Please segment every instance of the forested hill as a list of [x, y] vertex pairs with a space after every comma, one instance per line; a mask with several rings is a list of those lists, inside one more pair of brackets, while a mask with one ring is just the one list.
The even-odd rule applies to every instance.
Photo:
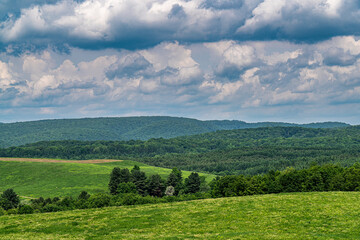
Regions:
[[66, 119], [32, 121], [28, 122], [6, 123], [0, 124], [0, 147], [17, 146], [40, 141], [63, 140], [85, 140], [89, 141], [104, 140], [145, 140], [153, 138], [171, 138], [181, 136], [185, 136], [210, 132], [221, 130], [244, 129], [249, 128], [283, 126], [299, 126], [311, 128], [337, 128], [349, 126], [348, 124], [337, 122], [313, 123], [301, 125], [288, 123], [273, 122], [248, 123], [241, 121], [218, 120], [208, 121], [202, 121], [194, 119], [162, 116], [155, 117], [134, 117], [100, 118]]
[[28, 144], [23, 146], [0, 149], [0, 157], [26, 157], [72, 159], [104, 159], [108, 158], [127, 159], [133, 159], [150, 165], [169, 168], [177, 167], [183, 170], [200, 171], [218, 174], [252, 174], [264, 173], [270, 170], [281, 170], [287, 167], [303, 168], [315, 163], [321, 164], [332, 163], [348, 166], [360, 161], [360, 126], [351, 126], [346, 128], [328, 129], [321, 129], [294, 127], [274, 127], [232, 130], [225, 130], [190, 136], [185, 136], [168, 139], [150, 139], [146, 141], [137, 140], [123, 141], [76, 141], [72, 140], [60, 141], [47, 141]]

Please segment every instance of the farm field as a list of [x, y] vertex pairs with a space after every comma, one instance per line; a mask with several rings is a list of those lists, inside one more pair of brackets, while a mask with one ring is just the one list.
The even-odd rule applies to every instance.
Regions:
[[[139, 166], [148, 176], [159, 173], [164, 180], [171, 171], [171, 169], [150, 166], [142, 163], [127, 160], [123, 161], [106, 159], [106, 160], [73, 161], [63, 160], [48, 159], [0, 158], [0, 192], [12, 187], [16, 193], [24, 197], [34, 197], [77, 196], [80, 192], [84, 190], [90, 193], [103, 192], [108, 190], [108, 185], [110, 173], [114, 167], [127, 168], [132, 169], [135, 164]], [[206, 177], [206, 181], [211, 181], [215, 175], [205, 174], [199, 174]], [[187, 177], [192, 172], [183, 171], [183, 178]]]
[[64, 212], [26, 215], [8, 215], [0, 217], [0, 239], [7, 239], [360, 239], [360, 215], [359, 192], [325, 192], [317, 193], [306, 193], [276, 194], [201, 200], [195, 201], [148, 205], [144, 205], [68, 211]]

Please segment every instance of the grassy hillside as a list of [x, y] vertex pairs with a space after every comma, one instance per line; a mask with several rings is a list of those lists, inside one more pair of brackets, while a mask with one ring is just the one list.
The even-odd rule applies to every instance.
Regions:
[[[32, 162], [26, 162], [0, 161], [0, 190], [4, 190], [12, 187], [20, 196], [34, 197], [75, 196], [79, 195], [80, 192], [84, 190], [90, 193], [108, 191], [108, 185], [110, 173], [114, 167], [127, 168], [131, 169], [136, 164], [149, 176], [155, 174], [160, 174], [164, 180], [171, 171], [170, 169], [148, 166], [148, 165], [132, 161], [123, 161], [103, 163], [94, 164], [74, 163]], [[204, 174], [199, 175], [205, 175], [208, 182], [215, 176]], [[191, 173], [184, 171], [182, 177], [186, 177]]]
[[38, 121], [23, 122], [0, 124], [0, 147], [16, 146], [40, 141], [59, 140], [126, 140], [135, 139], [146, 140], [152, 138], [169, 138], [204, 133], [219, 130], [239, 129], [272, 126], [299, 126], [321, 128], [345, 127], [349, 124], [334, 122], [320, 123], [300, 125], [285, 123], [275, 123], [271, 122], [255, 123], [248, 123], [241, 121], [200, 121], [195, 119], [172, 117], [124, 117], [120, 118], [95, 118], [73, 119], [44, 120]]
[[306, 193], [250, 196], [232, 198], [210, 199], [186, 202], [181, 202], [162, 204], [104, 208], [42, 214], [0, 216], [0, 238], [5, 239], [359, 239], [360, 233], [360, 226], [359, 217], [360, 207], [358, 203], [360, 196], [360, 192], [324, 192], [322, 193]]

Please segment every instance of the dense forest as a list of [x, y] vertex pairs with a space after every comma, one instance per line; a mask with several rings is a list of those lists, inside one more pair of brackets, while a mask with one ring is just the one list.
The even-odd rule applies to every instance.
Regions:
[[344, 128], [332, 129], [316, 129], [296, 127], [274, 127], [233, 130], [226, 130], [203, 134], [166, 139], [161, 138], [144, 141], [139, 140], [121, 141], [50, 141], [28, 144], [23, 146], [0, 149], [0, 157], [29, 157], [48, 158], [81, 159], [109, 158], [122, 159], [130, 159], [156, 166], [171, 168], [176, 167], [185, 170], [208, 172], [221, 175], [234, 174], [240, 174], [253, 175], [267, 172], [271, 170], [282, 170], [288, 167], [299, 169], [307, 167], [314, 163], [322, 164], [329, 163], [338, 163], [344, 166], [349, 166], [360, 160], [360, 126], [353, 126]]
[[205, 133], [220, 130], [226, 130], [265, 127], [282, 126], [300, 126], [310, 128], [336, 128], [349, 126], [348, 124], [336, 122], [315, 123], [307, 124], [297, 124], [273, 122], [248, 123], [241, 121], [232, 121], [226, 120], [220, 121], [216, 120], [210, 121], [202, 121], [194, 119], [174, 117], [158, 116], [160, 117], [137, 117], [105, 118], [64, 119], [23, 122], [0, 124], [0, 147], [18, 146], [28, 143], [32, 143], [40, 141], [61, 140], [79, 140], [83, 141], [110, 140], [147, 140], [153, 138], [170, 138]]

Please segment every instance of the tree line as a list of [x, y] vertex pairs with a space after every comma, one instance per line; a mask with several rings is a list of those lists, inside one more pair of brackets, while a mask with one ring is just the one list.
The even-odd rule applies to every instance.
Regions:
[[187, 178], [183, 180], [181, 170], [174, 168], [166, 180], [162, 180], [160, 176], [155, 174], [147, 178], [137, 165], [131, 171], [124, 169], [114, 168], [109, 176], [108, 193], [99, 193], [91, 195], [84, 191], [76, 198], [69, 197], [61, 198], [57, 197], [53, 198], [45, 198], [32, 199], [29, 204], [24, 204], [20, 202], [20, 198], [12, 189], [8, 189], [1, 194], [0, 199], [0, 215], [7, 214], [26, 214], [36, 212], [53, 212], [67, 210], [91, 208], [99, 208], [109, 206], [114, 206], [133, 205], [151, 203], [161, 203], [179, 201], [185, 201], [198, 199], [275, 193], [292, 192], [333, 191], [360, 191], [360, 164], [358, 163], [348, 167], [342, 167], [336, 164], [314, 165], [308, 168], [299, 170], [291, 168], [281, 171], [271, 171], [265, 174], [251, 176], [239, 175], [218, 176], [209, 184], [210, 188], [206, 186], [201, 178], [197, 173], [193, 173]]
[[283, 127], [248, 129], [223, 131], [170, 139], [152, 139], [145, 141], [136, 140], [124, 141], [76, 141], [72, 140], [60, 141], [48, 141], [29, 144], [23, 146], [0, 149], [0, 157], [58, 158], [63, 159], [129, 159], [149, 164], [154, 166], [170, 168], [176, 167], [185, 170], [206, 172], [221, 175], [239, 174], [252, 175], [265, 173], [271, 170], [283, 170], [288, 167], [299, 169], [309, 167], [312, 162], [320, 164], [333, 163], [338, 163], [344, 166], [350, 166], [360, 159], [360, 126], [337, 129], [310, 129], [295, 127]]
[[219, 197], [240, 196], [258, 194], [263, 194], [289, 192], [300, 192], [323, 191], [360, 191], [360, 164], [357, 163], [350, 167], [342, 167], [336, 164], [314, 165], [309, 168], [298, 170], [293, 168], [289, 168], [283, 171], [270, 171], [266, 174], [252, 176], [236, 175], [230, 175], [216, 178], [211, 184], [211, 193], [212, 197]]

